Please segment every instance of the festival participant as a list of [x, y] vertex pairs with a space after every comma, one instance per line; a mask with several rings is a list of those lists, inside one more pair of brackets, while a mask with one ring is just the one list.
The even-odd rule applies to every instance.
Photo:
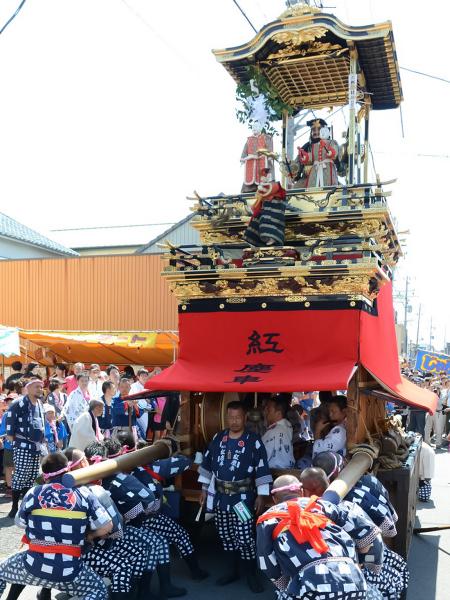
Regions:
[[28, 546], [28, 550], [13, 555], [0, 565], [0, 596], [8, 583], [12, 584], [6, 600], [16, 600], [26, 585], [45, 587], [48, 593], [41, 594], [41, 598], [49, 598], [50, 589], [54, 588], [84, 600], [108, 600], [108, 594], [102, 579], [89, 567], [83, 561], [81, 557], [86, 543], [109, 534], [112, 528], [112, 520], [93, 494], [83, 493], [78, 489], [67, 489], [61, 483], [61, 477], [67, 470], [68, 460], [62, 453], [58, 452], [45, 456], [42, 466], [45, 483], [34, 487], [27, 492], [22, 503], [15, 524], [25, 529], [25, 541]]
[[70, 446], [83, 450], [93, 441], [103, 441], [103, 435], [101, 432], [98, 419], [103, 413], [104, 409], [104, 403], [100, 400], [90, 400], [89, 405], [89, 410], [80, 414], [80, 415], [73, 424], [72, 431], [70, 438]]
[[22, 369], [23, 371], [23, 366], [22, 362], [18, 361], [14, 361], [11, 365], [12, 372], [7, 378], [5, 382], [5, 386], [6, 390], [14, 390], [14, 383], [23, 377]]
[[291, 423], [287, 420], [286, 416], [289, 406], [288, 400], [283, 395], [275, 395], [266, 402], [264, 409], [264, 414], [267, 427], [266, 431], [262, 437], [263, 443], [267, 452], [268, 464], [270, 468], [286, 469], [294, 466], [293, 445], [292, 441], [293, 435], [293, 429]]
[[[346, 496], [345, 501], [357, 504], [379, 528], [385, 537], [393, 537], [397, 534], [395, 524], [398, 518], [396, 513], [390, 502], [388, 493], [380, 481], [370, 474], [364, 474]], [[408, 586], [409, 573], [406, 563], [402, 557], [384, 545], [383, 552], [383, 564], [379, 574], [364, 569], [366, 580], [378, 588], [383, 596], [383, 600], [399, 600], [405, 592]], [[333, 481], [342, 469], [344, 462], [340, 455], [330, 452], [324, 452], [315, 457], [314, 464], [321, 467], [329, 477], [329, 481]], [[321, 496], [326, 488], [323, 486], [315, 491]], [[430, 449], [434, 457], [434, 452]]]
[[35, 378], [42, 379], [42, 378], [39, 373], [39, 369], [40, 369], [39, 365], [40, 364], [31, 362], [26, 366], [23, 377], [26, 379], [30, 378]]
[[89, 396], [88, 389], [89, 377], [87, 373], [83, 371], [78, 373], [76, 376], [77, 386], [69, 395], [63, 410], [62, 415], [65, 418], [69, 428], [71, 431], [77, 418], [84, 412], [88, 411], [90, 397]]
[[[326, 403], [329, 417], [329, 421], [321, 418], [314, 424], [314, 434], [313, 457], [320, 452], [328, 450], [340, 453], [345, 456], [347, 435], [345, 425], [347, 406], [347, 398], [344, 396], [334, 396], [331, 400]], [[331, 428], [327, 434], [323, 436], [324, 431], [329, 428], [331, 424]]]
[[66, 441], [67, 441], [68, 435], [64, 425], [61, 421], [56, 421], [56, 412], [55, 407], [50, 404], [44, 404], [43, 409], [45, 417], [45, 439], [48, 452], [53, 453], [63, 448]]
[[138, 370], [137, 375], [137, 380], [131, 385], [130, 394], [135, 394], [140, 392], [145, 389], [145, 385], [149, 378], [149, 373], [147, 369], [143, 368]]
[[29, 488], [33, 486], [39, 472], [39, 466], [41, 457], [46, 451], [44, 443], [45, 429], [45, 422], [42, 402], [43, 392], [43, 382], [37, 379], [31, 379], [24, 388], [25, 393], [24, 397], [12, 403], [6, 415], [6, 432], [8, 440], [13, 443], [13, 451], [14, 473], [12, 483], [12, 506], [8, 517], [15, 518], [19, 505], [20, 496], [25, 494]]
[[[87, 486], [89, 493], [93, 493], [111, 517], [113, 522], [113, 528], [111, 532], [105, 539], [97, 540], [83, 556], [83, 560], [99, 574], [111, 580], [111, 598], [116, 600], [128, 598], [133, 591], [134, 578], [138, 578], [138, 597], [133, 600], [147, 600], [149, 593], [152, 574], [156, 567], [156, 557], [154, 547], [143, 539], [138, 529], [130, 526], [124, 526], [122, 516], [107, 491], [100, 485], [92, 483]], [[69, 461], [69, 470], [72, 471], [89, 466], [89, 462], [83, 452], [75, 448], [68, 448], [64, 453]], [[81, 494], [86, 488], [80, 487]]]
[[434, 476], [435, 466], [435, 454], [431, 446], [423, 442], [421, 447], [421, 451], [419, 457], [419, 480], [418, 497], [420, 501], [427, 502], [430, 500], [432, 489], [431, 481]]
[[[396, 511], [390, 502], [388, 492], [377, 478], [369, 474], [364, 474], [356, 483], [346, 496], [346, 500], [358, 504], [368, 515], [379, 528], [385, 537], [393, 537], [397, 534], [396, 525], [398, 518]], [[330, 451], [326, 451], [316, 455], [313, 460], [313, 467], [322, 468], [331, 482], [336, 478], [344, 466], [344, 461], [341, 455]]]
[[67, 400], [67, 395], [63, 391], [64, 380], [62, 379], [53, 378], [49, 380], [49, 393], [46, 399], [46, 403], [53, 406], [55, 410], [56, 417], [59, 419], [61, 416], [64, 407]]
[[10, 440], [6, 437], [6, 427], [7, 413], [12, 402], [16, 399], [15, 394], [8, 394], [4, 400], [4, 411], [0, 418], [0, 444], [3, 448], [3, 466], [6, 488], [6, 494], [11, 496], [12, 492], [12, 478], [14, 469], [13, 454], [13, 445]]
[[[327, 600], [336, 598], [340, 600], [367, 599], [367, 588], [363, 574], [357, 564], [357, 557], [353, 540], [349, 533], [344, 529], [344, 525], [360, 532], [366, 527], [366, 532], [370, 537], [371, 527], [366, 520], [358, 518], [349, 519], [348, 513], [343, 513], [330, 503], [316, 498], [301, 497], [303, 492], [300, 482], [292, 475], [285, 475], [276, 479], [272, 490], [275, 506], [266, 511], [258, 520], [257, 529], [257, 549], [260, 569], [267, 575], [281, 593], [281, 598], [298, 598], [304, 600]], [[360, 544], [366, 543], [363, 537]]]
[[[171, 544], [175, 545], [180, 555], [186, 563], [194, 580], [202, 580], [208, 577], [208, 573], [200, 568], [197, 556], [188, 532], [178, 523], [169, 516], [161, 512], [163, 497], [162, 481], [164, 481], [163, 473], [166, 472], [165, 466], [172, 477], [188, 468], [191, 463], [186, 457], [172, 457], [163, 461], [155, 461], [160, 464], [136, 468], [132, 473], [141, 483], [150, 489], [159, 503], [159, 507], [143, 522], [142, 526], [165, 538]], [[135, 451], [135, 442], [133, 436], [130, 432], [122, 431], [117, 434], [117, 439], [126, 451]]]
[[261, 584], [258, 580], [256, 569], [256, 549], [254, 531], [254, 515], [262, 512], [264, 505], [264, 496], [269, 495], [269, 485], [272, 480], [267, 461], [267, 455], [261, 439], [256, 435], [245, 430], [246, 409], [241, 402], [230, 402], [227, 407], [228, 429], [220, 432], [215, 435], [204, 456], [202, 465], [199, 469], [199, 482], [203, 485], [200, 503], [204, 505], [210, 487], [214, 492], [213, 505], [215, 517], [215, 523], [231, 570], [217, 581], [218, 585], [228, 585], [239, 578], [239, 558], [246, 574], [248, 584], [251, 590], [256, 593], [262, 590]]
[[130, 423], [135, 435], [137, 438], [136, 427], [136, 421], [139, 414], [138, 404], [136, 400], [124, 400], [124, 397], [129, 396], [131, 386], [130, 381], [127, 377], [122, 377], [119, 382], [118, 393], [113, 397], [111, 407], [113, 434], [115, 435], [120, 431], [125, 430], [129, 431]]
[[91, 400], [96, 400], [101, 398], [102, 392], [102, 382], [100, 378], [101, 372], [100, 365], [93, 363], [89, 370], [89, 379], [88, 390], [89, 396]]
[[102, 385], [102, 395], [100, 399], [104, 402], [103, 413], [98, 419], [99, 424], [101, 431], [105, 438], [111, 437], [113, 428], [112, 423], [112, 416], [111, 412], [112, 400], [116, 393], [116, 389], [114, 383], [110, 381], [105, 381]]
[[130, 365], [128, 365], [124, 367], [123, 372], [123, 376], [129, 379], [131, 381], [129, 382], [134, 382], [136, 377], [135, 374], [134, 368]]
[[[185, 595], [187, 590], [175, 586], [171, 583], [169, 546], [166, 539], [143, 527], [143, 523], [150, 513], [154, 512], [158, 504], [152, 492], [133, 476], [125, 473], [119, 473], [113, 476], [103, 479], [102, 485], [110, 494], [112, 499], [124, 518], [124, 524], [139, 528], [141, 536], [146, 542], [154, 547], [157, 559], [157, 570], [159, 578], [161, 595], [168, 598], [177, 597]], [[122, 447], [116, 438], [106, 439], [102, 444], [98, 443], [91, 444], [86, 448], [85, 453], [88, 460], [96, 456], [103, 458], [113, 458], [122, 454]]]
[[51, 378], [59, 379], [63, 381], [65, 381], [67, 374], [67, 366], [63, 363], [56, 363], [54, 367], [55, 371]]
[[68, 396], [72, 392], [77, 389], [78, 383], [77, 376], [84, 372], [85, 368], [83, 363], [79, 362], [74, 364], [73, 369], [73, 375], [68, 376], [65, 380], [65, 389]]
[[[381, 531], [364, 511], [356, 504], [345, 500], [338, 505], [339, 515], [340, 520], [336, 522], [341, 525], [354, 541], [358, 552], [358, 559], [360, 566], [373, 572], [378, 575], [381, 570], [383, 562], [383, 543], [381, 535]], [[304, 470], [301, 474], [299, 479], [302, 486], [302, 495], [305, 497], [322, 496], [330, 484], [325, 472], [319, 468], [312, 467]]]
[[117, 390], [120, 380], [120, 372], [117, 366], [112, 364], [107, 367], [106, 372], [108, 380], [113, 382]]

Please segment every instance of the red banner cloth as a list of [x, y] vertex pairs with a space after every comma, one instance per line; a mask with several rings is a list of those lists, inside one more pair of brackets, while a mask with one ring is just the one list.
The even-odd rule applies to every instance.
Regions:
[[377, 314], [373, 315], [357, 308], [330, 310], [264, 310], [241, 312], [203, 312], [181, 313], [179, 317], [180, 347], [178, 360], [170, 367], [148, 381], [145, 387], [160, 390], [184, 390], [210, 392], [284, 392], [346, 389], [356, 366], [361, 363], [389, 391], [407, 403], [434, 411], [437, 399], [435, 395], [403, 380], [400, 374], [394, 325], [391, 284], [385, 284], [377, 299]]

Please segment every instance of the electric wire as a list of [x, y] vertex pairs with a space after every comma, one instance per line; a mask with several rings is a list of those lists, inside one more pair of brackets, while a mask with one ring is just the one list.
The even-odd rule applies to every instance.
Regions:
[[446, 83], [450, 84], [450, 80], [438, 76], [432, 75], [427, 73], [412, 69], [400, 66], [400, 69], [409, 72], [422, 76], [426, 77]]
[[[450, 84], [450, 80], [423, 72], [413, 69], [401, 66], [399, 66], [400, 69], [409, 72], [422, 76], [426, 77], [446, 83]], [[249, 18], [245, 12], [240, 6], [236, 0], [232, 0], [233, 2], [238, 8], [243, 16], [255, 32], [256, 33], [258, 32]], [[344, 0], [345, 8], [348, 15], [347, 1]]]
[[241, 7], [237, 1], [238, 0], [232, 0], [233, 2], [246, 20], [251, 27], [254, 31], [256, 33], [258, 33], [257, 29], [256, 29], [251, 21], [245, 12]]
[[0, 34], [2, 34], [5, 30], [15, 18], [21, 10], [24, 5], [26, 1], [27, 0], [22, 0], [19, 5], [15, 12], [13, 14], [6, 22], [2, 27], [0, 30]]

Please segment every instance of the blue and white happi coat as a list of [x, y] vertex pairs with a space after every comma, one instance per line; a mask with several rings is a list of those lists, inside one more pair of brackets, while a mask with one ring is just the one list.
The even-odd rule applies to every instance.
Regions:
[[[111, 518], [94, 494], [90, 493], [86, 487], [78, 489], [69, 489], [62, 485], [59, 480], [55, 479], [51, 483], [35, 486], [26, 493], [16, 518], [16, 524], [25, 529], [27, 539], [39, 546], [84, 547], [87, 529], [94, 530], [98, 529], [109, 523]], [[46, 553], [26, 550], [24, 560], [24, 565], [28, 572], [36, 577], [58, 582], [71, 581], [77, 576], [82, 567], [82, 558], [62, 553], [54, 553], [50, 550]]]
[[345, 500], [358, 504], [364, 511], [381, 530], [382, 534], [386, 537], [393, 537], [397, 534], [396, 525], [398, 516], [389, 499], [389, 494], [380, 481], [372, 475], [366, 474], [361, 477], [350, 492], [346, 496]]
[[273, 481], [269, 469], [266, 450], [259, 436], [249, 431], [245, 431], [239, 439], [233, 439], [229, 437], [229, 430], [223, 430], [215, 435], [204, 455], [203, 462], [199, 469], [199, 481], [206, 490], [211, 484], [213, 478], [227, 482], [240, 481], [249, 478], [254, 481], [254, 489], [245, 492], [233, 494], [226, 494], [216, 491], [213, 500], [213, 507], [220, 510], [227, 511], [242, 500], [249, 510], [253, 510], [256, 495], [269, 495], [269, 484]]
[[[366, 591], [366, 583], [358, 563], [359, 559], [357, 549], [362, 549], [372, 545], [379, 536], [379, 530], [360, 510], [354, 510], [352, 506], [342, 503], [338, 507], [324, 500], [319, 500], [310, 511], [327, 516], [331, 521], [320, 532], [329, 549], [322, 554], [315, 550], [308, 542], [298, 543], [290, 532], [286, 530], [273, 540], [273, 532], [279, 521], [276, 517], [264, 521], [257, 526], [257, 555], [260, 569], [268, 576], [278, 589], [288, 596], [303, 599], [308, 593], [321, 594], [341, 593], [349, 598], [354, 594]], [[283, 502], [269, 509], [267, 513], [282, 511], [287, 511], [287, 504]], [[372, 555], [370, 561], [375, 565], [382, 561], [382, 550], [380, 555]], [[299, 497], [297, 501], [303, 509], [311, 499]]]
[[34, 405], [26, 394], [24, 397], [13, 402], [6, 413], [6, 435], [14, 438], [13, 445], [14, 449], [26, 450], [30, 453], [40, 455], [45, 433], [45, 421], [42, 403], [38, 400]]

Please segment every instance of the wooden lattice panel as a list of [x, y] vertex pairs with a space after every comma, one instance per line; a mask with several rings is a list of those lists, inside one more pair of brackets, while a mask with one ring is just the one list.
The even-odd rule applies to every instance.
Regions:
[[348, 100], [348, 88], [349, 60], [348, 55], [332, 59], [324, 57], [308, 57], [289, 60], [279, 63], [275, 66], [266, 68], [265, 73], [284, 101], [292, 106], [315, 107], [346, 104]]

